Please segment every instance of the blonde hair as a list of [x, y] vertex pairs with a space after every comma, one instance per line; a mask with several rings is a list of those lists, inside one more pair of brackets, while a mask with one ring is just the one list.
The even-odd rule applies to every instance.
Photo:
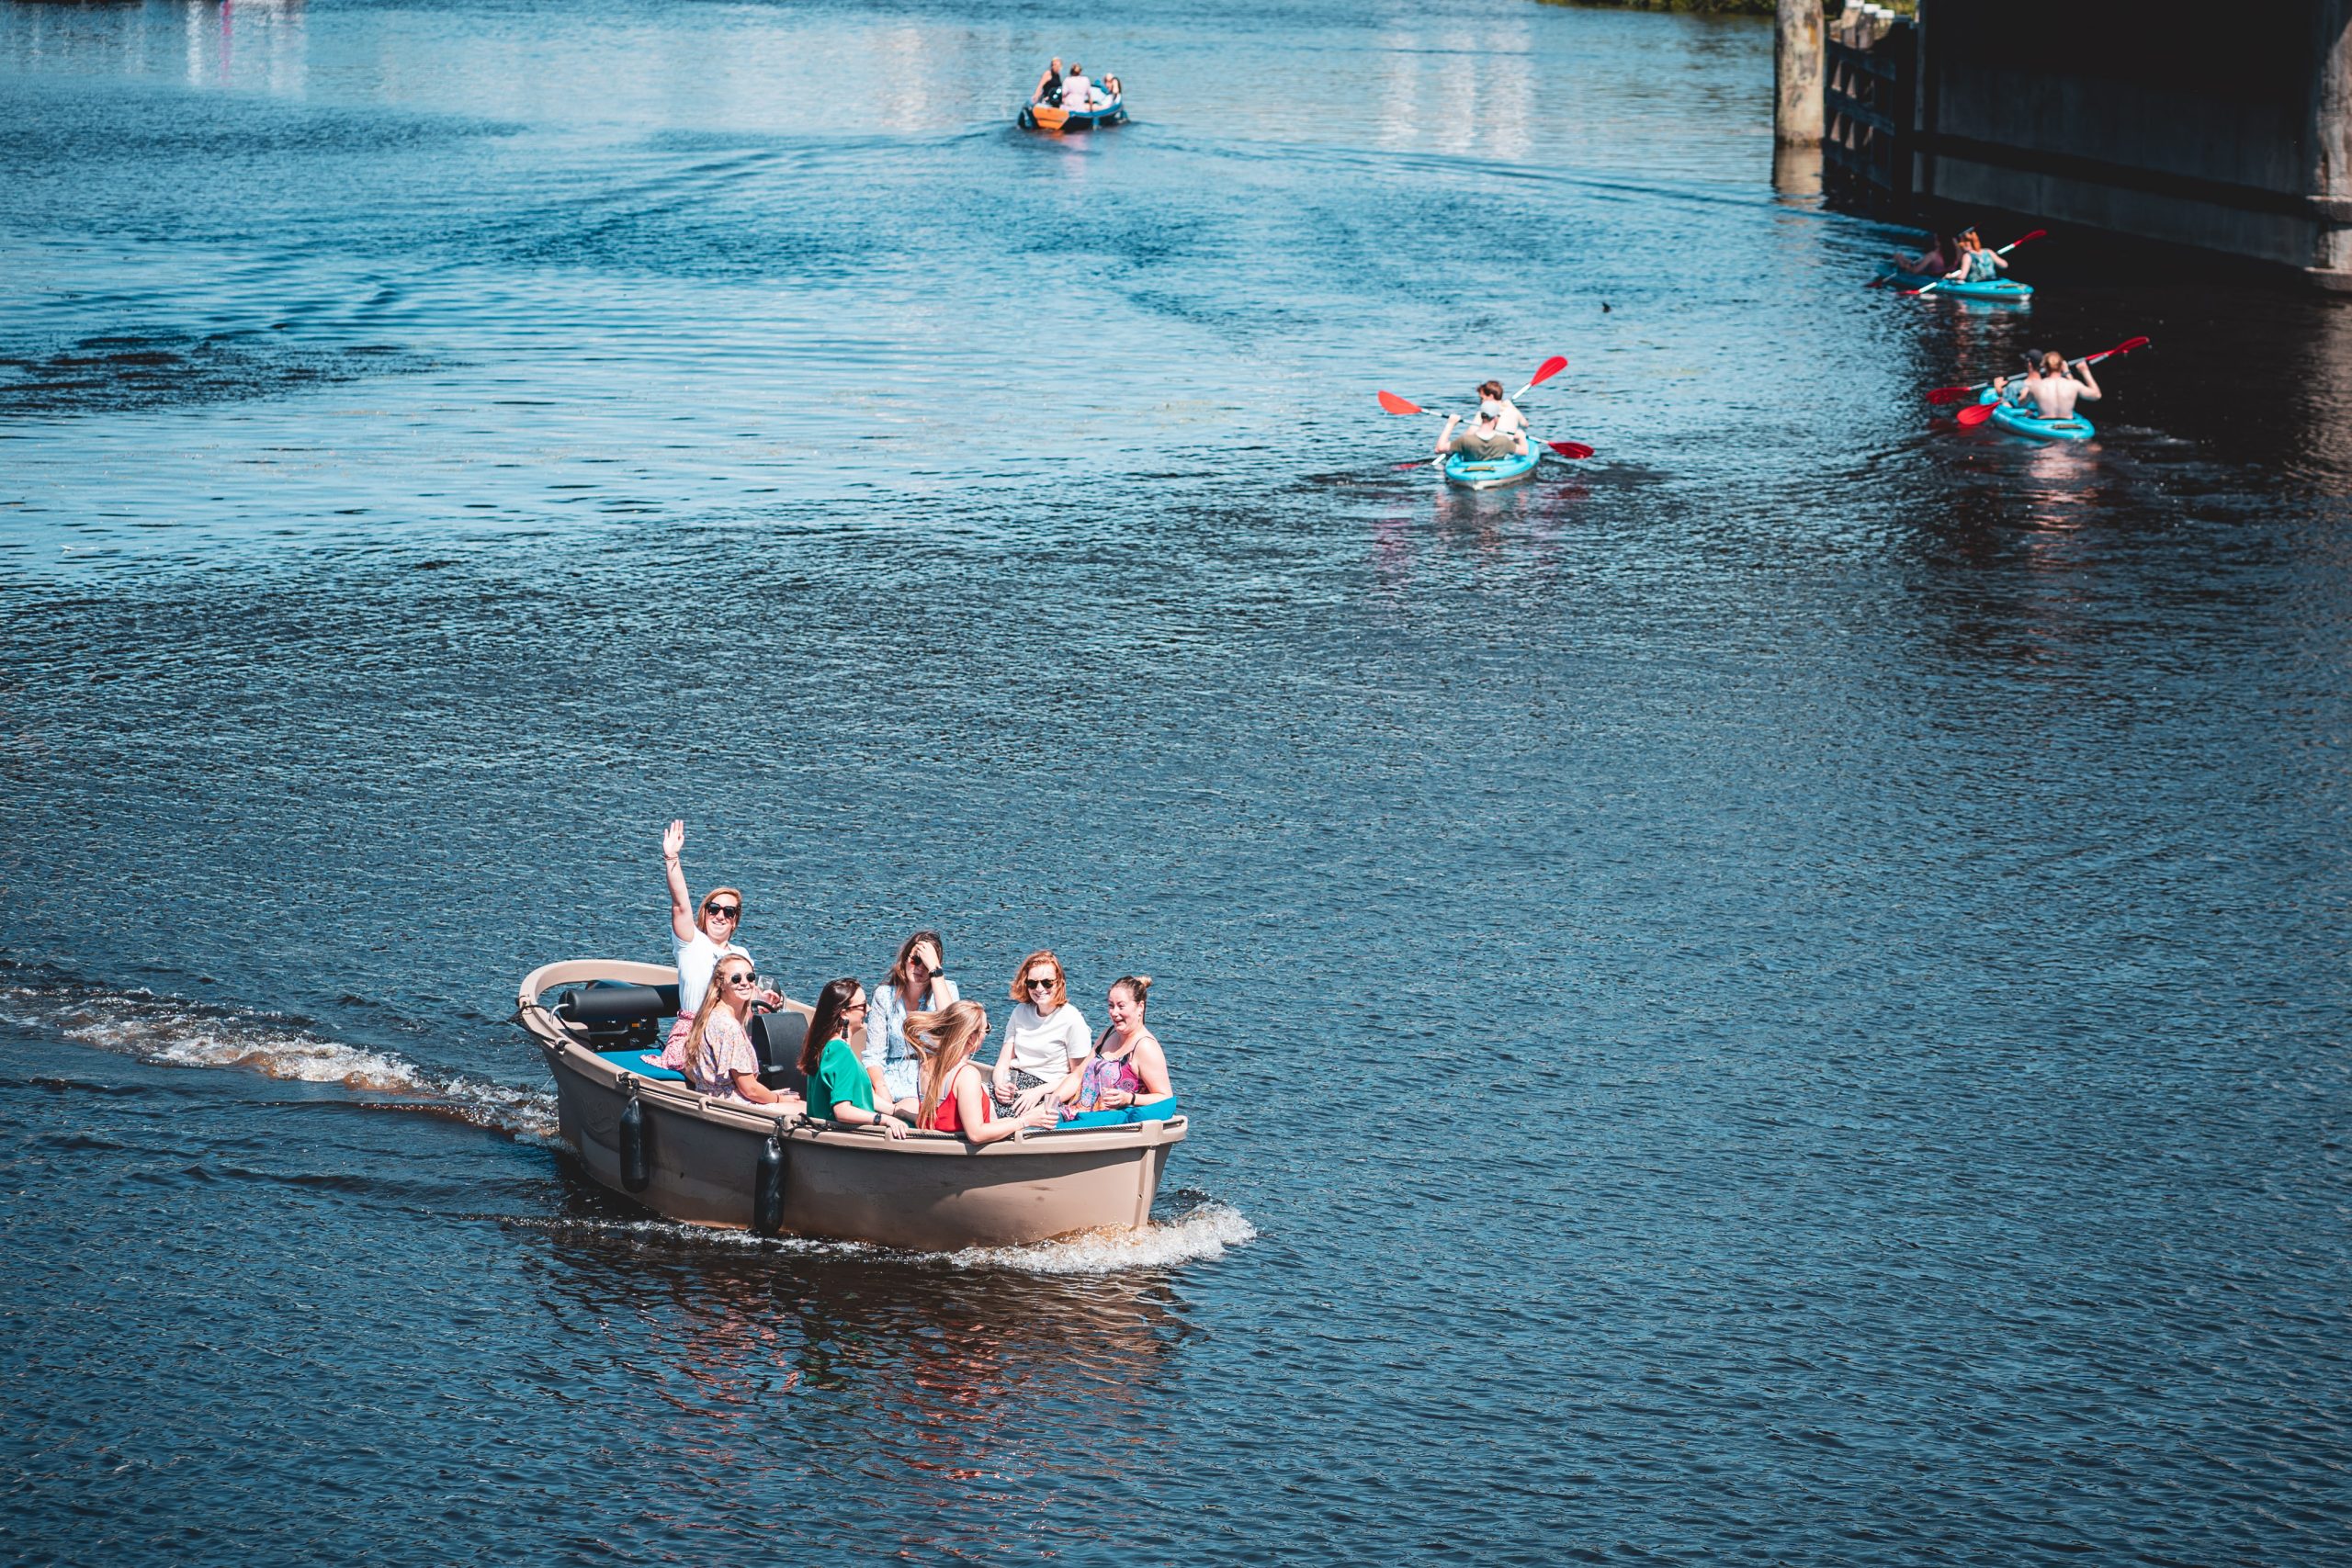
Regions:
[[986, 1011], [978, 1003], [965, 998], [935, 1011], [910, 1014], [904, 1021], [904, 1033], [909, 1045], [920, 1061], [921, 1099], [916, 1125], [926, 1128], [950, 1091], [956, 1073], [974, 1055], [989, 1031]]
[[751, 960], [739, 953], [724, 953], [715, 966], [701, 1004], [697, 1010], [684, 1051], [684, 1060], [690, 1068], [696, 1061], [709, 1020], [717, 1008], [724, 999], [727, 989], [723, 976], [729, 964], [740, 963], [751, 970]]
[[1016, 970], [1009, 992], [1012, 1001], [1020, 1002], [1030, 999], [1025, 982], [1032, 966], [1041, 963], [1051, 964], [1055, 973], [1055, 982], [1051, 996], [1056, 1008], [1067, 1002], [1067, 976], [1061, 962], [1051, 950], [1039, 950], [1024, 959]]

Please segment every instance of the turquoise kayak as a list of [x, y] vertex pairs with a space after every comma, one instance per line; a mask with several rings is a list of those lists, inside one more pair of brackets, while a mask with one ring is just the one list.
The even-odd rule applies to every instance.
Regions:
[[2025, 302], [2034, 294], [2031, 286], [2010, 279], [1997, 278], [1983, 282], [1964, 282], [1937, 281], [1933, 294], [1926, 297], [1946, 297], [2008, 302]]
[[1493, 459], [1475, 458], [1458, 452], [1448, 455], [1442, 464], [1444, 478], [1450, 483], [1476, 490], [1492, 488], [1524, 479], [1534, 471], [1540, 461], [1542, 448], [1531, 443], [1529, 450], [1524, 456], [1513, 455]]
[[2001, 400], [1997, 394], [1987, 389], [1979, 400], [1996, 405], [1991, 422], [2008, 433], [2040, 441], [2087, 441], [2097, 434], [2092, 423], [2078, 414], [2061, 420], [2050, 420], [2018, 406]]

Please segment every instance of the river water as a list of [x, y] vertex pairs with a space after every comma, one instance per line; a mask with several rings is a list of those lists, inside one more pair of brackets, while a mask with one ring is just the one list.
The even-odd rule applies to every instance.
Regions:
[[[0, 1539], [11, 1562], [962, 1560], [1906, 1562], [2313, 1561], [2342, 1550], [2352, 1452], [2346, 841], [2352, 313], [2256, 281], [2147, 277], [2057, 236], [2018, 255], [2030, 311], [1895, 299], [1858, 286], [1897, 234], [1770, 185], [1769, 32], [1752, 23], [1539, 6], [1169, 0], [1120, 19], [1062, 4], [165, 3], [0, 7]], [[695, 882], [746, 888], [749, 945], [801, 996], [937, 924], [966, 992], [993, 1000], [1031, 947], [1057, 948], [1091, 1020], [1113, 976], [1143, 968], [1193, 1128], [1144, 1234], [922, 1258], [691, 1232], [650, 1220], [566, 1167], [538, 1058], [503, 1021], [519, 976], [555, 956], [666, 957], [658, 831], [677, 815]], [[1375, 387], [1443, 408], [1558, 351], [1572, 364], [1529, 408], [1600, 456], [1488, 496], [1442, 494]], [[2096, 445], [2052, 450], [1929, 420], [1922, 389], [2148, 333], [2153, 347], [2105, 366]], [[1135, 124], [1057, 142], [1010, 127], [1025, 84], [1055, 51], [1125, 77]]]

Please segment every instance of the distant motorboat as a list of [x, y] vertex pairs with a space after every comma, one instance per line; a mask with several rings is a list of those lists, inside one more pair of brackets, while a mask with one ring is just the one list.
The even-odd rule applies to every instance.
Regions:
[[1080, 112], [1039, 103], [1031, 104], [1022, 108], [1017, 118], [1022, 128], [1053, 131], [1091, 129], [1122, 123], [1126, 119], [1122, 95], [1102, 107]]
[[[956, 1134], [921, 1132], [895, 1141], [875, 1128], [851, 1128], [758, 1104], [708, 1097], [658, 1064], [659, 1042], [677, 1007], [677, 971], [669, 966], [623, 961], [570, 960], [540, 966], [521, 982], [517, 1021], [542, 1051], [556, 1082], [560, 1137], [596, 1182], [670, 1219], [695, 1224], [857, 1241], [926, 1252], [1024, 1244], [1082, 1232], [1143, 1227], [1171, 1151], [1189, 1131], [1185, 1116], [1101, 1128], [1037, 1131], [977, 1147]], [[754, 1020], [764, 1083], [801, 1089], [794, 1062], [811, 1010], [788, 1001], [785, 1010]]]

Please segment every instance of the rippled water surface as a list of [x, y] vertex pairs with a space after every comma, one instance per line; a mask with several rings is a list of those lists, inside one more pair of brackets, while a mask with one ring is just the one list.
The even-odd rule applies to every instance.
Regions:
[[[915, 1560], [1965, 1562], [2319, 1561], [2342, 1553], [2352, 1437], [2346, 846], [2352, 313], [2250, 281], [2151, 276], [2060, 235], [2019, 255], [2030, 310], [1898, 299], [1858, 287], [1897, 234], [1771, 186], [1769, 33], [1748, 23], [1510, 4], [1039, 5], [168, 4], [0, 4], [0, 1543], [22, 1562]], [[1029, 948], [1059, 949], [1091, 1019], [1111, 977], [1141, 967], [1193, 1122], [1148, 1232], [951, 1258], [751, 1240], [654, 1222], [567, 1166], [538, 1058], [503, 1021], [519, 976], [555, 956], [666, 956], [657, 834], [686, 816], [690, 873], [746, 888], [751, 947], [803, 996], [935, 923], [967, 993], [993, 1000]], [[1511, 491], [1449, 496], [1409, 462], [1431, 428], [1377, 412], [1377, 386], [1441, 408], [1557, 350], [1571, 369], [1528, 400], [1544, 433], [1600, 450]], [[2148, 333], [2152, 348], [2104, 367], [2098, 443], [2049, 449], [1930, 420], [1922, 389]], [[1057, 141], [1011, 128], [1025, 84], [1056, 50], [1125, 77], [1135, 124]]]

